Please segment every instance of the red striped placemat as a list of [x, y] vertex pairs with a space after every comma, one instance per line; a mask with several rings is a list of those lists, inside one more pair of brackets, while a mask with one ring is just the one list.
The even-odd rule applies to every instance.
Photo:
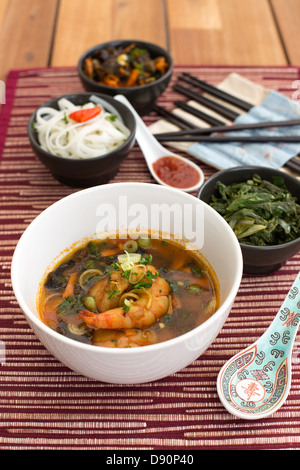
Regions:
[[[174, 375], [152, 383], [137, 385], [118, 385], [102, 383], [80, 376], [60, 363], [41, 345], [28, 325], [13, 295], [10, 279], [10, 263], [17, 241], [28, 224], [43, 210], [52, 203], [76, 190], [58, 183], [34, 155], [27, 139], [26, 128], [29, 117], [36, 107], [51, 97], [83, 90], [74, 67], [11, 71], [6, 82], [6, 103], [2, 107], [0, 118], [0, 149], [2, 156], [0, 167], [0, 366], [0, 448], [4, 450], [56, 449], [103, 450], [111, 452], [119, 450], [167, 450], [260, 449], [300, 449], [300, 412], [299, 407], [300, 343], [296, 339], [292, 363], [293, 373], [291, 392], [284, 406], [270, 418], [260, 421], [243, 421], [228, 414], [219, 401], [216, 389], [216, 378], [221, 367], [226, 360], [258, 338], [272, 321], [300, 267], [300, 254], [296, 256], [278, 271], [271, 275], [259, 277], [244, 276], [231, 313], [220, 334], [206, 352], [193, 363]], [[299, 69], [294, 67], [191, 67], [176, 67], [173, 79], [185, 69], [216, 85], [229, 73], [234, 71], [258, 83], [290, 95], [293, 82], [299, 78]], [[112, 181], [152, 181], [139, 148], [135, 146]], [[169, 109], [178, 95], [169, 87], [158, 102]], [[206, 178], [216, 171], [201, 163]], [[148, 125], [155, 122], [159, 117], [153, 114], [144, 118]]]

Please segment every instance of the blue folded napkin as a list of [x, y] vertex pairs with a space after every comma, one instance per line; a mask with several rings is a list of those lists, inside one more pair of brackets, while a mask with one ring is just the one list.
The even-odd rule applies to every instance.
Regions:
[[[189, 147], [187, 151], [195, 157], [219, 169], [227, 169], [235, 166], [248, 165], [262, 166], [279, 169], [291, 158], [297, 155], [300, 151], [300, 143], [294, 143], [288, 144], [282, 143], [221, 143], [210, 144], [208, 143], [195, 143]], [[248, 113], [242, 114], [234, 121], [234, 124], [241, 124], [271, 121], [277, 121], [297, 119], [300, 117], [300, 105], [297, 101], [290, 99], [283, 95], [273, 90], [268, 93], [261, 105], [252, 107]], [[300, 135], [300, 126], [285, 127], [229, 132], [225, 135], [272, 135], [276, 136], [285, 135]]]

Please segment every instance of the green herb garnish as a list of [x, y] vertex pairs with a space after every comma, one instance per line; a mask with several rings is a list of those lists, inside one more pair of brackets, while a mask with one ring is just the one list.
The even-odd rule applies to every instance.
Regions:
[[110, 266], [112, 270], [117, 271], [121, 270], [120, 269], [120, 267], [116, 262], [112, 262]]
[[57, 310], [57, 314], [59, 317], [63, 317], [67, 315], [78, 314], [81, 310], [85, 308], [85, 306], [82, 301], [81, 299], [81, 295], [78, 295], [73, 298], [74, 297], [69, 296], [60, 304]]
[[139, 262], [139, 264], [152, 264], [152, 255], [150, 254], [148, 255], [146, 255], [142, 257], [141, 258]]
[[130, 310], [130, 306], [124, 303], [123, 304], [122, 310], [125, 312], [128, 312]]
[[66, 114], [67, 113], [64, 113], [64, 117], [62, 119], [67, 125], [69, 122], [69, 120]]
[[153, 274], [149, 269], [145, 274], [141, 281], [136, 282], [138, 283], [131, 284], [133, 285], [135, 289], [142, 288], [149, 288], [151, 287], [154, 280], [158, 277], [158, 273]]
[[108, 298], [109, 299], [111, 300], [112, 299], [118, 294], [120, 293], [120, 291], [116, 286], [116, 288], [109, 291]]
[[201, 276], [203, 271], [202, 268], [201, 268], [197, 266], [192, 268], [192, 272], [195, 276], [199, 277]]
[[90, 253], [91, 254], [95, 256], [97, 256], [99, 254], [99, 250], [97, 245], [93, 242], [92, 241], [87, 244], [87, 247]]
[[108, 114], [110, 115], [107, 115], [105, 119], [109, 120], [113, 122], [115, 122], [117, 119], [117, 115], [113, 114]]

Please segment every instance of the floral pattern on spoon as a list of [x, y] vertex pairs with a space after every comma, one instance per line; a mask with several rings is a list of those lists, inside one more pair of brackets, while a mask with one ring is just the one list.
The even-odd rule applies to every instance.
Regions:
[[263, 335], [252, 345], [236, 355], [227, 362], [220, 371], [217, 380], [217, 390], [222, 403], [229, 412], [243, 419], [260, 419], [270, 415], [280, 408], [287, 398], [291, 384], [291, 359], [292, 349], [300, 321], [300, 272], [297, 277], [272, 323]]

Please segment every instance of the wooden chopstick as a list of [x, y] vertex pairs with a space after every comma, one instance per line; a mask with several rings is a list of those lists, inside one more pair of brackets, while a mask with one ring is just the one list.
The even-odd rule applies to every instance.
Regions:
[[205, 135], [220, 132], [224, 133], [229, 132], [245, 130], [258, 129], [270, 128], [275, 127], [286, 127], [300, 125], [300, 119], [294, 119], [296, 120], [280, 121], [270, 121], [255, 123], [248, 124], [228, 125], [213, 126], [209, 128], [201, 128], [186, 130], [171, 132], [161, 133], [156, 135], [156, 139], [157, 138], [162, 141], [174, 136], [180, 136], [184, 137], [190, 135], [196, 136], [197, 135]]
[[174, 84], [173, 87], [174, 90], [190, 98], [212, 110], [216, 112], [222, 116], [232, 121], [234, 121], [240, 114], [226, 107], [209, 99], [204, 97], [203, 95], [192, 90], [179, 84]]
[[[224, 122], [209, 115], [182, 101], [175, 101], [174, 104], [178, 107], [191, 114], [201, 119], [212, 126], [215, 126], [224, 125]], [[193, 132], [197, 131], [197, 132], [201, 129], [197, 128]]]
[[253, 106], [252, 104], [240, 99], [235, 96], [228, 93], [202, 80], [201, 80], [186, 72], [183, 72], [183, 74], [177, 78], [190, 84], [193, 86], [197, 87], [202, 90], [235, 106], [245, 111], [249, 111]]

